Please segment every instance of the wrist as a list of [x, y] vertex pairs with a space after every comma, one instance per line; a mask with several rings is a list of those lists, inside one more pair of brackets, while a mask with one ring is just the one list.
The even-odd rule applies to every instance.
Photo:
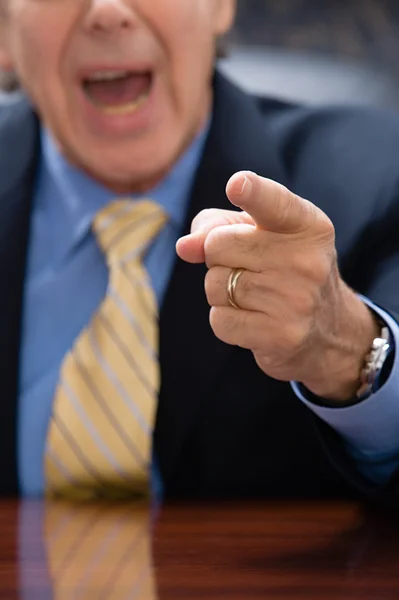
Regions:
[[349, 296], [345, 299], [346, 314], [342, 316], [337, 335], [331, 337], [331, 342], [324, 352], [319, 353], [319, 360], [311, 375], [301, 382], [311, 393], [332, 403], [343, 404], [354, 398], [362, 384], [362, 372], [364, 368], [366, 358], [370, 351], [374, 340], [381, 335], [381, 324], [377, 316], [348, 288]]

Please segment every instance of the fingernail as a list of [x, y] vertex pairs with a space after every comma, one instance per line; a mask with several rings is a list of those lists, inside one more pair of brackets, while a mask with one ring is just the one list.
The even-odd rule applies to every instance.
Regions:
[[252, 186], [252, 183], [250, 179], [246, 176], [245, 175], [244, 179], [241, 190], [240, 189], [239, 196], [242, 196], [248, 194]]

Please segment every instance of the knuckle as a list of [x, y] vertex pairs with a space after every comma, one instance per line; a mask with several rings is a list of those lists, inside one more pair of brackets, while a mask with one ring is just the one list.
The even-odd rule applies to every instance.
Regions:
[[211, 305], [213, 304], [214, 294], [214, 285], [213, 281], [214, 277], [210, 269], [206, 274], [204, 284], [205, 292], [207, 299], [208, 303]]
[[209, 319], [210, 325], [214, 333], [218, 338], [219, 336], [220, 327], [221, 323], [220, 314], [220, 309], [216, 308], [217, 307], [212, 307], [210, 312]]
[[221, 270], [217, 267], [212, 267], [206, 274], [204, 284], [206, 297], [210, 305], [217, 304], [221, 299], [221, 295], [223, 291], [223, 286], [221, 276]]
[[236, 319], [234, 315], [230, 312], [229, 312], [224, 315], [222, 322], [222, 326], [227, 335], [230, 336], [235, 332], [236, 328]]
[[213, 331], [216, 336], [222, 341], [227, 343], [231, 343], [233, 338], [233, 334], [236, 326], [236, 321], [234, 316], [228, 310], [218, 307], [213, 307], [210, 312], [210, 324]]
[[285, 353], [276, 351], [276, 348], [272, 347], [264, 348], [260, 351], [254, 352], [254, 357], [257, 364], [260, 369], [271, 376], [276, 379], [283, 379], [285, 378], [280, 376], [283, 374], [286, 368], [286, 362]]
[[319, 259], [314, 262], [313, 267], [310, 271], [309, 275], [310, 275], [312, 281], [319, 287], [323, 288], [330, 278], [332, 274], [333, 262], [330, 257], [325, 256], [317, 258]]
[[278, 332], [273, 335], [268, 337], [264, 344], [254, 352], [255, 359], [259, 367], [273, 377], [279, 379], [285, 379], [289, 373], [292, 365], [306, 346], [309, 333], [309, 328], [307, 322], [303, 321], [302, 322], [279, 327]]
[[285, 350], [290, 356], [295, 355], [299, 353], [304, 347], [308, 338], [309, 332], [309, 326], [307, 321], [303, 320], [303, 321], [293, 324], [286, 328], [283, 334], [283, 342]]
[[235, 247], [238, 251], [246, 253], [248, 250], [248, 245], [249, 247], [248, 241], [244, 235], [243, 236], [243, 231], [233, 226], [228, 232], [228, 241], [231, 246]]
[[205, 240], [204, 247], [205, 254], [207, 258], [211, 260], [215, 256], [219, 253], [223, 245], [225, 234], [224, 228], [220, 227], [214, 227], [208, 234]]
[[260, 352], [254, 352], [254, 357], [257, 365], [260, 369], [266, 373], [272, 375], [276, 379], [278, 379], [277, 372], [284, 368], [284, 362], [280, 357], [276, 356], [276, 352], [271, 348], [265, 349]]
[[266, 248], [266, 240], [264, 234], [256, 230], [254, 226], [242, 223], [223, 227], [216, 227], [210, 231], [206, 238], [205, 247], [206, 251], [211, 253], [223, 251], [228, 252], [233, 249], [238, 254], [248, 256], [261, 257], [265, 254]]
[[307, 253], [297, 253], [292, 256], [292, 266], [294, 271], [305, 279], [318, 287], [323, 287], [330, 277], [331, 275], [333, 262], [327, 253], [311, 251]]
[[297, 197], [286, 187], [282, 185], [278, 185], [276, 189], [276, 203], [279, 208], [279, 214], [277, 226], [284, 227], [291, 217], [293, 207], [297, 201]]
[[333, 223], [329, 217], [321, 210], [315, 207], [314, 209], [315, 213], [315, 217], [317, 217], [318, 228], [321, 233], [325, 236], [330, 239], [335, 239], [335, 228]]
[[254, 265], [260, 270], [265, 261], [265, 257], [269, 248], [268, 238], [266, 232], [262, 232], [258, 230], [253, 226], [249, 225], [240, 225], [239, 227], [231, 228], [229, 244], [234, 247], [235, 251], [248, 258], [250, 257]]
[[310, 290], [301, 288], [295, 291], [295, 293], [291, 295], [291, 301], [294, 306], [295, 312], [300, 315], [306, 317], [313, 315], [315, 308], [316, 303], [314, 294], [311, 293]]
[[233, 246], [239, 251], [245, 254], [250, 254], [258, 251], [259, 245], [253, 235], [250, 235], [254, 232], [245, 227], [236, 228], [231, 228], [230, 232], [230, 241]]
[[207, 208], [200, 211], [195, 217], [192, 222], [191, 227], [191, 232], [193, 232], [200, 228], [205, 222], [209, 222], [215, 215], [216, 217], [216, 209], [211, 208]]

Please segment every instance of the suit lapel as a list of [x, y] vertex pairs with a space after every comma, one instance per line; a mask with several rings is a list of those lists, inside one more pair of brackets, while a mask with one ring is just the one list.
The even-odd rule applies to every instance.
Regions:
[[[201, 401], [214, 387], [233, 348], [222, 343], [214, 335], [209, 324], [209, 310], [204, 291], [205, 265], [192, 266], [177, 259], [173, 276], [170, 283], [161, 314], [161, 338], [160, 342], [162, 382], [155, 435], [155, 450], [162, 475], [166, 485], [200, 408]], [[282, 172], [275, 147], [269, 146], [265, 119], [260, 112], [255, 101], [217, 74], [214, 85], [215, 92], [213, 118], [201, 165], [197, 173], [183, 233], [188, 233], [192, 219], [203, 208], [233, 209], [225, 194], [226, 183], [235, 172], [241, 170], [251, 170], [282, 182]]]
[[33, 185], [35, 148], [37, 137], [36, 122], [30, 107], [24, 100], [16, 106], [3, 108], [0, 114], [0, 131], [1, 137], [0, 160], [0, 279], [2, 286], [0, 297], [0, 421], [0, 495], [18, 493], [17, 457], [17, 403], [23, 285], [25, 269], [31, 199]]

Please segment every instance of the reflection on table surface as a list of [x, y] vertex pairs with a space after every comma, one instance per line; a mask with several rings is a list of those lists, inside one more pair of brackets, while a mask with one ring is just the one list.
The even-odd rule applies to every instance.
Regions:
[[173, 504], [160, 508], [131, 504], [82, 504], [3, 501], [0, 505], [0, 599], [47, 600], [131, 599], [144, 600], [240, 599], [329, 600], [396, 600], [399, 596], [399, 519], [393, 515], [369, 511], [355, 504], [311, 503]]

